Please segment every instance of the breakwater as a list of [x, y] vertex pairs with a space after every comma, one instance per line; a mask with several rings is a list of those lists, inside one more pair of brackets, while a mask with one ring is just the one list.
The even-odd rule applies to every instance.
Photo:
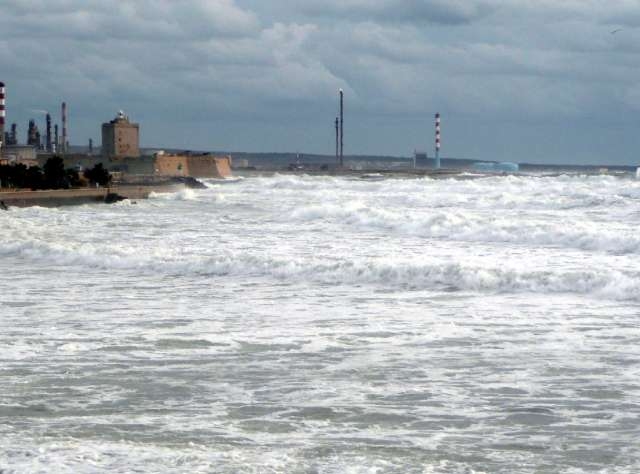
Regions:
[[157, 185], [125, 185], [108, 187], [58, 190], [44, 190], [34, 191], [28, 190], [6, 191], [0, 191], [0, 200], [6, 207], [27, 207], [31, 206], [52, 207], [103, 202], [108, 202], [122, 198], [127, 199], [147, 199], [151, 192], [161, 193], [168, 192], [176, 192], [184, 189], [185, 185], [180, 183]]

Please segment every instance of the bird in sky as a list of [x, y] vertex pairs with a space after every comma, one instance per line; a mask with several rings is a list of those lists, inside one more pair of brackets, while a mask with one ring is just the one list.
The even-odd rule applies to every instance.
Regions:
[[615, 34], [623, 30], [621, 29], [623, 28], [620, 28], [616, 29], [610, 32], [611, 34]]

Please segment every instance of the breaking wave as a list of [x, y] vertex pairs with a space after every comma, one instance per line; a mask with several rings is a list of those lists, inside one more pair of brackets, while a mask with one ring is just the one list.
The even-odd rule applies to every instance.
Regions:
[[187, 188], [177, 192], [169, 193], [159, 193], [153, 192], [149, 194], [149, 199], [169, 200], [188, 201], [194, 201], [198, 200], [198, 196], [197, 192], [192, 189]]
[[372, 208], [361, 202], [351, 202], [345, 205], [327, 204], [306, 206], [293, 210], [287, 218], [298, 222], [331, 221], [342, 225], [355, 227], [362, 230], [373, 229], [427, 238], [469, 242], [504, 243], [533, 246], [556, 247], [605, 252], [616, 254], [631, 254], [640, 253], [640, 236], [628, 230], [620, 230], [608, 223], [597, 224], [576, 222], [569, 225], [564, 222], [551, 221], [543, 216], [523, 222], [512, 217], [496, 214], [480, 215], [462, 211], [438, 212], [426, 211], [421, 213], [414, 211], [400, 211], [396, 209]]
[[580, 270], [536, 270], [499, 266], [489, 267], [427, 260], [418, 263], [404, 260], [378, 259], [342, 259], [329, 262], [313, 259], [289, 259], [228, 252], [215, 257], [184, 257], [159, 253], [144, 255], [134, 252], [100, 252], [92, 246], [73, 249], [36, 242], [1, 244], [0, 256], [26, 258], [34, 262], [60, 265], [124, 270], [201, 278], [224, 276], [259, 278], [270, 278], [294, 284], [307, 282], [334, 285], [370, 285], [417, 290], [477, 292], [482, 293], [568, 293], [599, 296], [610, 299], [640, 301], [640, 272], [584, 269]]

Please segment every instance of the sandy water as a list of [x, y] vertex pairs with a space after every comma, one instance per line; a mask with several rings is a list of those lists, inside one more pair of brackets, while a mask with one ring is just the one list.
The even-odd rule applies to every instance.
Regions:
[[17, 209], [0, 214], [0, 466], [1, 472], [121, 472], [446, 473], [639, 472], [640, 458], [640, 181], [602, 176], [492, 177], [470, 180], [390, 179], [375, 181], [336, 178], [277, 176], [223, 183], [210, 181], [206, 190], [154, 196], [151, 200], [107, 206]]

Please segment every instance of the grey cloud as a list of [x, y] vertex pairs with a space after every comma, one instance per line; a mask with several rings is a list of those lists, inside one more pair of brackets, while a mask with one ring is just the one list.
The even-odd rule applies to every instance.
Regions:
[[477, 0], [379, 0], [375, 1], [363, 0], [312, 0], [303, 3], [300, 8], [307, 13], [313, 15], [329, 16], [335, 18], [339, 17], [364, 21], [369, 20], [387, 22], [432, 23], [455, 25], [469, 23], [490, 13], [494, 9], [488, 2]]
[[259, 20], [253, 12], [241, 9], [231, 0], [120, 0], [116, 2], [104, 2], [69, 0], [35, 0], [26, 7], [26, 2], [15, 0], [8, 0], [9, 4], [3, 8], [3, 15], [0, 19], [1, 28], [13, 37], [28, 35], [43, 37], [72, 38], [94, 41], [117, 38], [134, 39], [147, 39], [159, 42], [196, 39], [222, 35], [231, 37], [256, 35], [260, 29]]

